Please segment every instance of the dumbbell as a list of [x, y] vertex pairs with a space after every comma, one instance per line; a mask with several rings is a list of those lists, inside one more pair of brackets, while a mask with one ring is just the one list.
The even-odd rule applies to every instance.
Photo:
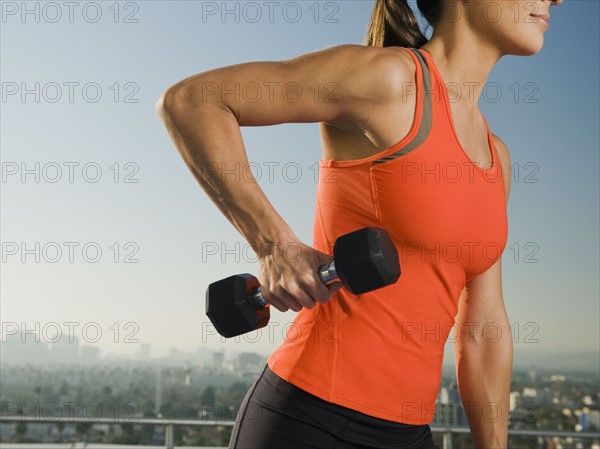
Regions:
[[[319, 267], [318, 274], [323, 283], [327, 285], [341, 281], [350, 292], [356, 295], [375, 290], [395, 283], [400, 275], [400, 265], [397, 251], [389, 235], [381, 228], [367, 227], [339, 237], [334, 244], [334, 261]], [[206, 292], [206, 313], [220, 335], [228, 338], [243, 334], [266, 326], [270, 318], [269, 304], [261, 295], [260, 283], [256, 277], [246, 273], [232, 276], [210, 284]]]

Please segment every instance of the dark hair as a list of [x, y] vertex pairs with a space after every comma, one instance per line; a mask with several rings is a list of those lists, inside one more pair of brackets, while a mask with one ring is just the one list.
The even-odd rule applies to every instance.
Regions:
[[[408, 4], [408, 0], [376, 0], [366, 36], [365, 45], [383, 47], [396, 46], [418, 48], [429, 41], [421, 31], [415, 14]], [[432, 27], [437, 24], [441, 16], [443, 0], [417, 0], [418, 9]]]

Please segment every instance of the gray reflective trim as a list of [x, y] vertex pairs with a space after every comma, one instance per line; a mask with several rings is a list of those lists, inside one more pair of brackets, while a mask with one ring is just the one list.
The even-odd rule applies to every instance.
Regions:
[[387, 156], [371, 162], [373, 165], [385, 162], [406, 154], [414, 149], [424, 142], [430, 133], [432, 120], [431, 83], [429, 69], [426, 61], [418, 49], [412, 48], [407, 48], [419, 59], [421, 66], [423, 85], [423, 105], [421, 121], [419, 129], [417, 133], [413, 139], [399, 150]]

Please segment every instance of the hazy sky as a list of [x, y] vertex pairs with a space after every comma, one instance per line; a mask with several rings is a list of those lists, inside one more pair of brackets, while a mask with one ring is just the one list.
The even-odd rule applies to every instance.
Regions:
[[[3, 2], [1, 31], [2, 284], [1, 321], [50, 333], [53, 323], [109, 353], [135, 352], [143, 342], [152, 344], [152, 355], [162, 355], [172, 346], [187, 351], [199, 346], [270, 353], [283, 341], [283, 325], [293, 319], [294, 312], [280, 313], [272, 307], [272, 327], [234, 342], [206, 332], [204, 293], [209, 283], [236, 273], [258, 273], [253, 251], [194, 181], [154, 111], [155, 102], [167, 87], [187, 76], [221, 66], [257, 60], [282, 60], [343, 43], [361, 44], [374, 1], [311, 2], [255, 2], [144, 1], [138, 2], [79, 2], [71, 8], [63, 3]], [[479, 104], [493, 132], [503, 138], [511, 152], [514, 174], [508, 210], [510, 236], [503, 257], [504, 297], [515, 332], [515, 350], [598, 350], [599, 332], [599, 196], [599, 5], [596, 1], [568, 0], [554, 9], [541, 52], [531, 57], [503, 57], [487, 79], [491, 87]], [[321, 153], [318, 124], [287, 124], [242, 130], [254, 174], [273, 205], [305, 243], [311, 244], [316, 187], [316, 165]], [[221, 15], [223, 5], [238, 13]]]

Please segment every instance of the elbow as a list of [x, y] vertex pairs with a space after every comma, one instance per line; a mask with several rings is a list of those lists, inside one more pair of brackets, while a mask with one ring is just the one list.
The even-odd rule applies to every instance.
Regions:
[[165, 97], [166, 92], [159, 97], [155, 104], [155, 112], [159, 118], [163, 118], [164, 111]]
[[175, 111], [180, 109], [182, 104], [181, 100], [182, 94], [181, 96], [180, 88], [176, 86], [172, 86], [165, 91], [159, 98], [155, 104], [155, 111], [159, 118], [160, 118], [164, 121], [175, 113]]
[[191, 109], [198, 105], [199, 95], [195, 86], [186, 79], [185, 79], [170, 86], [164, 91], [155, 104], [155, 113], [164, 121], [167, 119], [171, 120], [183, 114], [187, 114]]
[[155, 103], [155, 111], [164, 123], [173, 123], [184, 120], [192, 113], [197, 113], [201, 110], [207, 107], [214, 111], [215, 107], [223, 111], [225, 111], [237, 117], [235, 112], [222, 102], [216, 101], [200, 101], [199, 94], [190, 86], [181, 83], [177, 83], [166, 90]]
[[191, 124], [192, 117], [196, 118], [207, 110], [211, 116], [215, 113], [224, 111], [238, 119], [238, 115], [224, 103], [219, 101], [200, 101], [200, 94], [191, 86], [181, 83], [177, 83], [166, 90], [155, 103], [155, 112], [165, 125], [169, 128], [173, 128], [185, 125]]

